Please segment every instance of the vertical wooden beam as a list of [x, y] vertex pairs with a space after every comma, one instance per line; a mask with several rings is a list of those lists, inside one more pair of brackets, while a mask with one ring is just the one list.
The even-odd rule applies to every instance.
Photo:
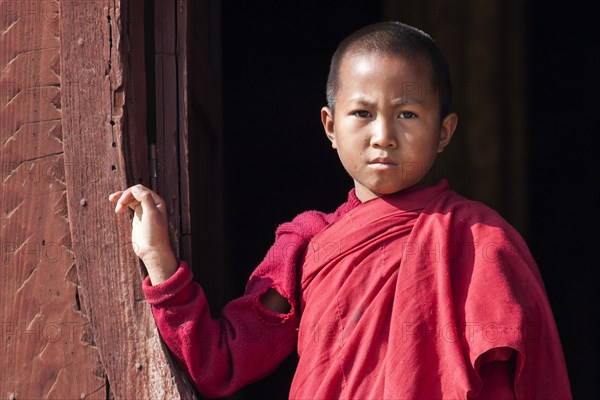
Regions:
[[223, 191], [223, 139], [221, 114], [220, 15], [220, 3], [215, 0], [155, 0], [156, 120], [156, 137], [159, 172], [157, 190], [168, 202], [172, 244], [179, 257], [187, 261], [203, 286], [214, 310], [220, 309], [228, 298], [226, 271], [224, 267]]
[[147, 128], [147, 100], [145, 56], [145, 0], [130, 0], [123, 4], [127, 6], [127, 33], [124, 37], [126, 44], [127, 63], [130, 73], [127, 74], [127, 93], [125, 106], [127, 110], [128, 151], [125, 152], [129, 155], [127, 175], [130, 179], [127, 183], [132, 184], [140, 183], [149, 186], [149, 180]]
[[82, 298], [74, 265], [67, 209], [65, 170], [79, 167], [65, 163], [63, 151], [60, 63], [61, 59], [60, 6], [57, 0], [27, 1], [0, 1], [0, 165], [2, 169], [0, 184], [0, 327], [0, 397], [21, 399], [40, 398], [105, 398], [105, 377], [86, 314], [81, 310]]
[[190, 162], [189, 85], [189, 70], [188, 55], [190, 51], [189, 44], [189, 0], [177, 0], [176, 14], [177, 36], [177, 45], [178, 97], [178, 125], [179, 149], [180, 203], [181, 223], [180, 227], [181, 237], [181, 258], [186, 260], [189, 264], [193, 266], [192, 241], [192, 233], [190, 185]]
[[176, 0], [154, 0], [155, 27], [156, 121], [156, 146], [158, 166], [157, 191], [166, 201], [168, 212], [171, 244], [177, 256], [181, 258], [180, 245], [180, 212], [179, 155], [178, 104], [177, 51], [177, 31]]
[[[69, 164], [79, 166], [66, 171], [67, 198], [73, 246], [79, 280], [86, 300], [85, 307], [92, 324], [95, 341], [110, 384], [110, 388], [116, 398], [194, 398], [193, 392], [176, 371], [161, 343], [148, 306], [140, 290], [142, 277], [139, 262], [132, 251], [130, 242], [131, 222], [130, 216], [115, 217], [112, 206], [107, 201], [108, 194], [127, 185], [126, 167], [129, 155], [125, 152], [127, 140], [127, 76], [128, 70], [124, 56], [126, 5], [126, 0], [88, 0], [75, 2], [65, 1], [61, 3], [62, 76], [64, 88], [62, 94], [65, 159]], [[92, 171], [92, 176], [86, 176], [85, 170]]]

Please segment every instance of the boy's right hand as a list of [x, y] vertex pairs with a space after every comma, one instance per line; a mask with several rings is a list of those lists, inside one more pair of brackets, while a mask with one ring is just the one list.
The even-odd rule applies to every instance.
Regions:
[[118, 191], [109, 195], [109, 201], [116, 204], [115, 211], [118, 214], [129, 208], [135, 212], [132, 223], [132, 242], [135, 253], [143, 262], [147, 270], [153, 285], [163, 282], [174, 274], [178, 267], [177, 260], [170, 246], [167, 212], [165, 201], [153, 191], [141, 185], [135, 185], [123, 191]]

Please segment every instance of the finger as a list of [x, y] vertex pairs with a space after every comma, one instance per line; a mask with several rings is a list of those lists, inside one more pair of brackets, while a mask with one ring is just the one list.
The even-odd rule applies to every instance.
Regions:
[[157, 213], [159, 212], [156, 205], [152, 195], [148, 192], [144, 192], [141, 196], [141, 204], [143, 212], [148, 214]]
[[129, 202], [125, 205], [128, 207], [132, 210], [135, 211], [137, 207], [139, 207], [141, 203], [142, 202], [140, 202], [136, 200], [133, 200]]
[[131, 192], [135, 199], [136, 200], [141, 203], [144, 212], [159, 212], [164, 213], [160, 210], [164, 208], [164, 200], [153, 191], [141, 185], [137, 185], [131, 188]]
[[123, 191], [118, 191], [111, 194], [110, 194], [108, 198], [110, 202], [115, 203], [119, 198], [122, 195]]
[[[120, 192], [120, 196], [118, 198], [116, 201], [115, 212], [119, 213], [123, 211], [128, 208], [135, 210], [135, 207], [139, 205], [139, 201], [135, 199], [135, 198], [131, 192], [131, 188], [129, 188], [124, 191]], [[115, 193], [115, 194], [119, 193], [119, 192]]]

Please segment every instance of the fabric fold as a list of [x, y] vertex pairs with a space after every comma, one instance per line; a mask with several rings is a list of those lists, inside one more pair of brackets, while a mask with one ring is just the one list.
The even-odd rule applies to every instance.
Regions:
[[483, 353], [501, 360], [512, 350], [516, 353], [517, 365], [514, 388], [517, 398], [570, 398], [569, 384], [559, 339], [539, 271], [524, 242], [515, 230], [491, 209], [479, 203], [467, 200], [451, 192], [444, 183], [432, 188], [421, 187], [401, 195], [375, 199], [358, 206], [330, 225], [312, 239], [303, 261], [301, 274], [302, 308], [298, 342], [299, 362], [289, 398], [464, 398], [477, 394], [481, 389], [477, 360]]

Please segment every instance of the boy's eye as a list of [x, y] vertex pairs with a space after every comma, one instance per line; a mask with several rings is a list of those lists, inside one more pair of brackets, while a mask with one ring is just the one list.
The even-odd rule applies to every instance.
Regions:
[[368, 111], [364, 110], [360, 110], [353, 112], [353, 115], [359, 118], [369, 118], [371, 115]]
[[398, 117], [401, 119], [411, 119], [416, 117], [416, 114], [412, 112], [408, 111], [404, 111], [400, 113]]

